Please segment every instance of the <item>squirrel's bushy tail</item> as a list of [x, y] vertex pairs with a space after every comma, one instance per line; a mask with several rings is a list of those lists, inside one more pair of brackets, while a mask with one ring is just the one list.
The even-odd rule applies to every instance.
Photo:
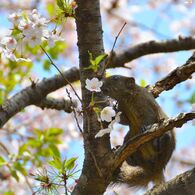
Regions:
[[159, 184], [163, 182], [164, 182], [164, 176], [162, 170], [159, 171], [154, 169], [155, 170], [149, 171], [144, 169], [144, 168], [137, 166], [136, 167], [128, 165], [125, 161], [122, 165], [114, 183], [126, 183], [130, 186], [128, 187], [134, 187], [138, 188], [143, 187], [147, 187], [148, 183], [151, 181], [155, 183], [155, 185]]

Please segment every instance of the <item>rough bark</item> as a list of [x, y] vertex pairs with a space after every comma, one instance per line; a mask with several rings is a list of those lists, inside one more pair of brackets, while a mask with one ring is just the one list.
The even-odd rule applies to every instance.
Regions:
[[[85, 89], [85, 80], [88, 78], [97, 77], [97, 75], [92, 71], [84, 69], [90, 65], [88, 51], [92, 53], [95, 58], [104, 52], [102, 37], [102, 28], [99, 4], [99, 0], [77, 0], [78, 6], [76, 10], [76, 21], [78, 38], [79, 60], [80, 70], [74, 69], [64, 73], [64, 76], [71, 82], [78, 80], [80, 78], [81, 82], [84, 116], [83, 136], [84, 140], [85, 157], [82, 172], [77, 184], [72, 194], [85, 194], [83, 195], [89, 194], [98, 195], [104, 192], [111, 181], [112, 175], [115, 170], [124, 161], [127, 156], [131, 154], [144, 143], [160, 135], [164, 132], [176, 126], [180, 126], [189, 120], [195, 117], [195, 113], [189, 113], [185, 115], [182, 115], [176, 119], [172, 119], [165, 122], [145, 133], [134, 138], [114, 152], [111, 150], [109, 136], [104, 136], [99, 139], [95, 139], [95, 136], [100, 129], [101, 128], [93, 109], [89, 109], [88, 106], [91, 100], [91, 93]], [[43, 106], [51, 107], [56, 105], [56, 108], [62, 107], [61, 102], [46, 101], [46, 95], [51, 92], [67, 84], [62, 77], [59, 75], [51, 79], [46, 79], [41, 82], [33, 84], [14, 96], [3, 104], [0, 109], [0, 127], [10, 118], [25, 107], [32, 104], [45, 107]], [[124, 64], [142, 56], [155, 53], [166, 52], [173, 52], [183, 50], [187, 50], [195, 48], [195, 39], [189, 37], [185, 38], [181, 38], [162, 42], [151, 41], [132, 47], [120, 54], [115, 55], [111, 63], [107, 68], [111, 68], [124, 66]], [[153, 86], [151, 88], [152, 93], [157, 96], [164, 90], [170, 89], [179, 83], [189, 78], [194, 71], [194, 62], [187, 63], [185, 65], [173, 71], [164, 79], [158, 82]], [[168, 185], [165, 191], [174, 188], [175, 183], [173, 182], [169, 184], [164, 184], [164, 186]], [[104, 96], [101, 94], [97, 94], [95, 98], [104, 100]], [[104, 64], [102, 63], [99, 70], [101, 72]], [[101, 104], [97, 105], [102, 108], [105, 104]], [[180, 183], [183, 181], [180, 179], [176, 179]], [[181, 188], [187, 186], [181, 184]], [[188, 181], [188, 177], [183, 177], [187, 179]], [[164, 188], [162, 187], [162, 193]]]
[[[85, 79], [90, 78], [97, 77], [97, 75], [91, 70], [84, 69], [90, 65], [88, 52], [91, 52], [94, 57], [96, 57], [104, 53], [104, 49], [103, 45], [102, 34], [103, 33], [102, 29], [99, 0], [77, 0], [76, 18], [76, 22], [78, 39], [79, 57], [80, 75], [81, 84], [84, 115], [84, 121], [83, 130], [85, 157], [82, 172], [77, 185], [74, 190], [72, 194], [84, 194], [82, 195], [91, 194], [95, 195], [98, 194], [103, 194], [109, 182], [105, 179], [107, 175], [102, 171], [104, 164], [99, 163], [101, 158], [107, 153], [111, 150], [109, 136], [105, 136], [101, 139], [95, 139], [96, 133], [101, 129], [100, 124], [97, 120], [97, 117], [93, 109], [87, 109], [88, 106], [91, 100], [91, 94], [85, 87]], [[98, 95], [98, 99], [104, 99], [103, 95]], [[99, 71], [101, 71], [103, 67], [101, 63]], [[98, 106], [102, 106], [106, 105], [104, 104]]]
[[188, 171], [177, 176], [173, 179], [168, 182], [155, 187], [144, 194], [147, 195], [194, 195], [195, 193], [195, 168], [191, 169], [193, 170]]
[[158, 96], [161, 92], [166, 90], [166, 91], [171, 89], [177, 85], [177, 84], [182, 82], [192, 77], [192, 75], [195, 71], [195, 51], [192, 56], [189, 58], [185, 64], [179, 67], [178, 67], [169, 73], [167, 76], [160, 80], [155, 83], [155, 85], [151, 86], [149, 86], [149, 91], [155, 96], [153, 97], [158, 97]]
[[195, 113], [180, 113], [179, 115], [174, 118], [171, 118], [163, 121], [163, 122], [152, 125], [153, 126], [143, 133], [134, 137], [117, 149], [114, 156], [115, 161], [114, 164], [113, 168], [115, 169], [124, 162], [125, 159], [133, 153], [141, 146], [146, 143], [157, 137], [159, 137], [165, 133], [166, 132], [174, 128], [175, 127], [180, 127], [188, 121], [195, 119]]
[[[41, 101], [45, 99], [48, 94], [62, 87], [68, 83], [64, 81], [64, 79], [61, 75], [57, 75], [49, 79], [43, 79], [41, 82], [37, 83], [33, 83], [28, 87], [19, 92], [9, 99], [6, 100], [0, 107], [0, 127], [2, 127], [8, 120], [27, 106], [34, 104], [33, 105], [41, 104]], [[72, 68], [64, 73], [64, 75], [70, 83], [71, 82], [72, 82], [79, 79], [78, 69], [74, 68]]]
[[183, 38], [181, 37], [177, 39], [173, 39], [159, 42], [157, 41], [151, 41], [143, 43], [133, 46], [126, 50], [120, 53], [115, 55], [115, 56], [110, 64], [113, 67], [120, 67], [124, 66], [124, 64], [129, 62], [133, 60], [141, 57], [146, 55], [160, 53], [174, 52], [179, 51], [186, 50], [190, 50], [195, 48], [195, 38], [191, 37], [185, 37]]

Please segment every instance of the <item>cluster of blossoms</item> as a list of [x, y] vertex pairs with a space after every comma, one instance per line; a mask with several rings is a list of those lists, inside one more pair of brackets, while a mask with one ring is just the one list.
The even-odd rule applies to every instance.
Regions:
[[[100, 115], [100, 119], [98, 120], [103, 121], [110, 122], [107, 128], [103, 129], [102, 129], [96, 134], [95, 138], [100, 137], [107, 133], [110, 133], [113, 129], [114, 124], [120, 122], [120, 116], [121, 112], [116, 113], [113, 107], [108, 106], [104, 108], [101, 111]], [[87, 89], [92, 92], [100, 92], [103, 84], [103, 82], [98, 80], [98, 78], [93, 78], [90, 80], [91, 79], [86, 79], [86, 89]]]
[[37, 45], [41, 45], [42, 41], [46, 40], [49, 47], [53, 47], [55, 46], [55, 42], [62, 39], [52, 31], [51, 33], [47, 28], [48, 28], [49, 21], [45, 18], [40, 16], [35, 8], [31, 13], [26, 16], [26, 15], [19, 13], [15, 13], [11, 14], [8, 18], [11, 23], [13, 24], [13, 28], [11, 33], [12, 34], [2, 39], [0, 43], [0, 52], [3, 56], [4, 57], [9, 59], [12, 61], [30, 61], [30, 59], [18, 58], [14, 55], [15, 50], [16, 52], [17, 47], [19, 44], [28, 45], [32, 48], [36, 46]]

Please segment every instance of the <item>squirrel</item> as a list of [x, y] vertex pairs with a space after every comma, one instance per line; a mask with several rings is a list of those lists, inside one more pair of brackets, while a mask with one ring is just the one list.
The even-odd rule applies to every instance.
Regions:
[[[135, 79], [132, 77], [128, 77], [116, 75], [105, 78], [103, 83], [102, 90], [104, 94], [110, 97], [118, 102], [118, 110], [122, 112], [120, 124], [129, 125], [130, 129], [124, 139], [124, 142], [126, 142], [131, 138], [146, 131], [146, 127], [159, 122], [163, 120], [168, 118], [156, 101], [152, 94], [145, 88], [141, 87], [135, 83]], [[114, 183], [120, 183], [118, 182], [127, 183], [131, 187], [146, 187], [151, 180], [156, 186], [164, 181], [164, 176], [163, 172], [175, 148], [175, 135], [173, 130], [167, 132], [160, 137], [153, 140], [141, 146], [138, 150], [128, 157], [117, 172], [117, 175]]]

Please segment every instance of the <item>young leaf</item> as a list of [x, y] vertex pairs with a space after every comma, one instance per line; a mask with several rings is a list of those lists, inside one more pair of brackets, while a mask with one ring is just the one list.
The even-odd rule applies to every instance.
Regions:
[[188, 102], [192, 104], [195, 103], [195, 92], [193, 92], [192, 95], [188, 100]]
[[103, 60], [107, 57], [107, 54], [102, 54], [98, 56], [94, 59], [93, 58], [92, 52], [91, 54], [88, 50], [89, 58], [89, 60], [91, 65], [84, 69], [91, 69], [95, 72], [97, 72], [99, 65], [102, 61]]
[[99, 55], [99, 56], [95, 58], [95, 64], [99, 65], [108, 55], [106, 54], [101, 54], [103, 55]]
[[65, 165], [64, 166], [65, 169], [70, 170], [73, 168], [74, 168], [75, 164], [75, 162], [77, 159], [77, 157], [73, 157], [73, 158], [68, 159], [70, 160], [65, 161]]
[[58, 7], [59, 7], [63, 12], [65, 8], [65, 4], [64, 0], [56, 0], [57, 2]]
[[7, 164], [7, 162], [2, 158], [4, 157], [0, 156], [0, 167]]
[[60, 158], [60, 153], [57, 147], [55, 147], [57, 146], [53, 144], [49, 144], [50, 152], [51, 150], [52, 155], [57, 157]]
[[146, 87], [147, 84], [145, 80], [143, 78], [140, 83], [141, 87]]
[[62, 164], [60, 158], [56, 157], [53, 157], [53, 160], [48, 162], [50, 165], [58, 170], [61, 170], [62, 168]]
[[4, 192], [3, 195], [14, 195], [14, 192], [10, 191], [6, 191], [8, 192]]
[[12, 176], [16, 179], [17, 182], [19, 182], [19, 176], [17, 174], [16, 170], [12, 170], [10, 171]]

